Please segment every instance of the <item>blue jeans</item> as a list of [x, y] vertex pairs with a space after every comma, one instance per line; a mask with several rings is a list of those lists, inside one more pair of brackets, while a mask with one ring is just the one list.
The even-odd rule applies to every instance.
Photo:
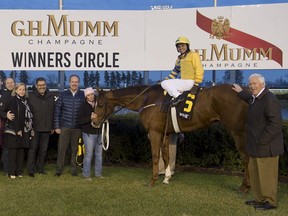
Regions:
[[85, 152], [83, 166], [83, 176], [86, 177], [90, 177], [91, 162], [93, 155], [93, 150], [95, 153], [95, 162], [94, 166], [95, 170], [95, 176], [102, 176], [102, 148], [101, 135], [95, 134], [90, 134], [82, 133], [82, 136], [85, 148]]

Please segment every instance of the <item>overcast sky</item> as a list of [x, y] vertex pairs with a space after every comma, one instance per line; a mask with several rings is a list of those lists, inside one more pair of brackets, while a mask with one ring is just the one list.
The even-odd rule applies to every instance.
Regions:
[[[141, 10], [150, 10], [151, 6], [160, 5], [170, 5], [175, 9], [179, 8], [214, 7], [214, 0], [62, 0], [63, 4], [63, 9], [72, 10]], [[59, 0], [0, 0], [0, 9], [38, 9], [55, 10], [59, 9]], [[248, 5], [261, 4], [288, 3], [288, 0], [218, 0], [216, 2], [218, 7], [223, 6]], [[288, 79], [288, 70], [263, 70], [259, 71], [249, 70], [245, 70], [244, 75], [246, 80], [251, 73], [259, 72], [263, 74], [268, 81], [274, 81], [280, 77]], [[151, 72], [150, 77], [155, 80], [161, 79], [161, 75], [159, 72], [155, 73]], [[212, 75], [212, 71], [205, 71], [205, 80], [211, 80]], [[217, 80], [221, 80], [223, 76], [224, 72], [222, 71], [217, 71], [216, 76]], [[162, 74], [164, 77], [168, 72]], [[175, 51], [175, 57], [177, 54]]]

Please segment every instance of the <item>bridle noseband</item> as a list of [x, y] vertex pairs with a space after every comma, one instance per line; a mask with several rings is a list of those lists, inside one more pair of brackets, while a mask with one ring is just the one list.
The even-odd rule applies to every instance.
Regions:
[[[104, 114], [96, 114], [102, 119], [99, 124], [100, 125], [104, 123], [106, 121], [111, 117], [117, 113], [131, 104], [141, 96], [145, 93], [151, 88], [155, 86], [155, 85], [151, 85], [147, 87], [138, 94], [126, 104], [120, 108], [114, 111], [109, 115], [105, 114], [107, 113], [108, 102], [107, 98], [103, 92], [101, 93], [104, 100], [104, 104], [103, 106], [105, 107]], [[100, 98], [99, 96], [98, 101], [99, 103]], [[97, 106], [98, 102], [96, 105]], [[159, 84], [155, 84], [157, 85]], [[96, 110], [96, 107], [95, 108]]]

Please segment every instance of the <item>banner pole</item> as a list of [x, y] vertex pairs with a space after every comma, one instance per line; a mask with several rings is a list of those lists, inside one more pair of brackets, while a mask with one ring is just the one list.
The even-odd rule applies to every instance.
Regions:
[[[65, 87], [65, 71], [61, 70], [59, 70], [58, 73], [58, 79], [59, 81], [58, 85], [58, 89], [59, 91], [63, 91]], [[59, 10], [62, 10], [63, 8], [63, 0], [59, 0]]]
[[[212, 70], [212, 86], [215, 86], [216, 84], [216, 70]], [[214, 0], [214, 6], [216, 9], [217, 5], [217, 0]]]

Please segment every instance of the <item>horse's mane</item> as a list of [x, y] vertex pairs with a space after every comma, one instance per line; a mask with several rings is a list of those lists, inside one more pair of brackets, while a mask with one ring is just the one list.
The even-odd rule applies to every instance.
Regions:
[[134, 86], [129, 86], [125, 88], [115, 89], [111, 90], [112, 94], [116, 97], [119, 97], [125, 95], [136, 95], [145, 90], [145, 89], [154, 90], [158, 89], [162, 89], [160, 85], [138, 85]]

